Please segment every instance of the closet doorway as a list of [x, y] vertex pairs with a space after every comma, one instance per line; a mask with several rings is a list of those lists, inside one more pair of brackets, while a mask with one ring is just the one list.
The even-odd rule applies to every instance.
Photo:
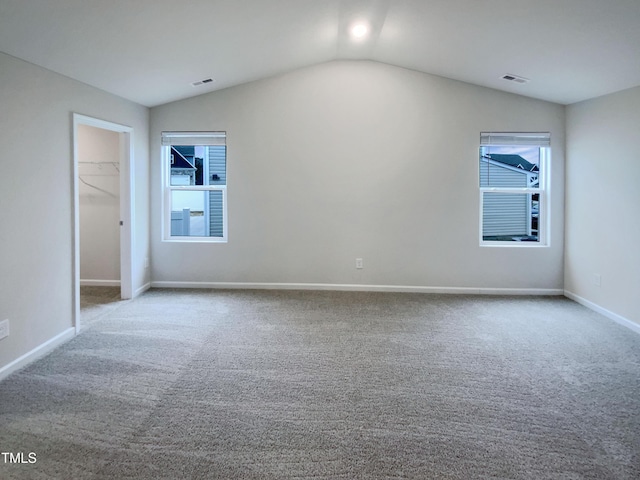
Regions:
[[74, 216], [75, 220], [74, 243], [74, 321], [76, 333], [80, 331], [81, 286], [86, 295], [95, 296], [97, 304], [104, 298], [105, 304], [118, 298], [127, 299], [132, 297], [132, 236], [131, 221], [132, 217], [131, 198], [131, 143], [132, 128], [81, 115], [73, 114], [74, 147]]

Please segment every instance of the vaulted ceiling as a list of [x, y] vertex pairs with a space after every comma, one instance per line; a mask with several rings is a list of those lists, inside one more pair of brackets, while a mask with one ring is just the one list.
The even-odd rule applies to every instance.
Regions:
[[[315, 64], [340, 59], [373, 60], [558, 103], [567, 104], [640, 85], [640, 0], [182, 0], [0, 0], [0, 51], [147, 106], [153, 106], [274, 75]], [[368, 36], [357, 41], [348, 32], [355, 21], [365, 22], [371, 30]], [[507, 82], [500, 77], [511, 73], [530, 80], [526, 83]], [[209, 78], [214, 81], [195, 87], [191, 83]]]

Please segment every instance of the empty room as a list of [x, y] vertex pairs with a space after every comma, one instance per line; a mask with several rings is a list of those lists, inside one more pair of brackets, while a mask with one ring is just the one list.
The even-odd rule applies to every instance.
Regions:
[[640, 2], [636, 0], [172, 0], [0, 0], [0, 226], [0, 479], [288, 479], [640, 479], [640, 251], [633, 242], [640, 237]]

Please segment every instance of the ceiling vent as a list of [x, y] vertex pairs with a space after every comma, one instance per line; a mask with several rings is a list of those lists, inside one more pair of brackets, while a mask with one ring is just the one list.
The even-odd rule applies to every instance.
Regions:
[[529, 79], [515, 75], [511, 74], [506, 74], [501, 77], [504, 80], [522, 84], [530, 82], [529, 81]]
[[211, 78], [208, 78], [200, 81], [194, 82], [192, 84], [193, 88], [194, 87], [214, 82], [215, 81]]

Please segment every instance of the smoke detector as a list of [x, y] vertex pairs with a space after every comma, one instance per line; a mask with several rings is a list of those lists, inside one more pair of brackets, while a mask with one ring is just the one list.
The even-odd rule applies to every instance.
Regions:
[[510, 74], [506, 74], [500, 77], [501, 79], [517, 83], [524, 84], [529, 82], [529, 79], [516, 75]]

